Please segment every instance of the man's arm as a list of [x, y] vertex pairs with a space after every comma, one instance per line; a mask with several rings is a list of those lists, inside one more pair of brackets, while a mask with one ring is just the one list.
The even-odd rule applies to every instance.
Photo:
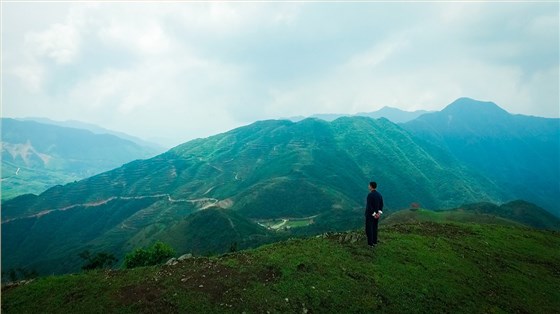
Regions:
[[382, 213], [383, 205], [383, 200], [382, 196], [378, 193], [377, 192], [376, 203], [377, 207], [374, 212], [375, 212], [374, 216], [376, 219], [380, 218], [380, 216], [383, 212]]
[[367, 215], [372, 215], [374, 212], [374, 199], [372, 193], [368, 194], [366, 204], [366, 211]]

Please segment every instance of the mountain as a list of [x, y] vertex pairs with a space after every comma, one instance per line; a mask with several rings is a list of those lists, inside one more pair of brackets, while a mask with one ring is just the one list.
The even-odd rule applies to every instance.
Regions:
[[555, 230], [560, 230], [560, 219], [551, 214], [544, 209], [533, 204], [522, 200], [518, 200], [506, 203], [499, 206], [491, 203], [484, 203], [466, 204], [453, 211], [468, 212], [477, 214], [483, 214], [495, 216], [514, 221], [535, 228]]
[[510, 114], [492, 102], [484, 102], [462, 97], [439, 112], [425, 114], [414, 120], [401, 125], [413, 134], [450, 152], [456, 158], [476, 170], [484, 174], [495, 183], [515, 193], [518, 197], [537, 204], [560, 217], [560, 206], [558, 202], [560, 196], [560, 119], [536, 117]]
[[431, 111], [422, 110], [410, 111], [406, 111], [396, 108], [386, 106], [380, 109], [380, 110], [368, 113], [359, 113], [355, 115], [360, 116], [364, 116], [377, 119], [378, 118], [385, 118], [395, 123], [404, 123], [413, 120], [426, 113], [428, 113]]
[[[406, 208], [414, 201], [428, 208], [447, 208], [480, 201], [499, 202], [513, 198], [483, 176], [472, 171], [442, 150], [416, 138], [399, 126], [385, 119], [375, 120], [363, 117], [351, 117], [328, 122], [315, 119], [308, 119], [295, 123], [288, 121], [262, 121], [221, 134], [188, 142], [151, 159], [134, 161], [115, 169], [83, 180], [52, 188], [37, 196], [18, 197], [2, 204], [2, 265], [6, 268], [24, 266], [35, 268], [42, 273], [75, 271], [80, 261], [77, 254], [85, 249], [101, 249], [112, 252], [119, 258], [132, 248], [161, 239], [188, 247], [197, 248], [193, 243], [181, 244], [185, 239], [201, 239], [216, 250], [228, 247], [234, 242], [250, 245], [248, 239], [257, 239], [251, 245], [273, 241], [277, 232], [271, 234], [256, 225], [297, 230], [301, 234], [356, 228], [362, 223], [364, 201], [369, 180], [377, 180], [388, 211]], [[232, 233], [240, 232], [239, 236], [220, 244], [210, 244], [220, 233], [230, 222], [234, 225]], [[198, 212], [200, 221], [221, 220], [223, 226], [204, 230], [191, 220]], [[204, 218], [200, 212], [212, 208], [222, 208], [212, 219]]]
[[[394, 123], [402, 123], [410, 121], [426, 113], [429, 113], [430, 111], [421, 110], [413, 111], [406, 111], [396, 108], [386, 106], [377, 111], [371, 112], [363, 112], [352, 115], [350, 114], [314, 114], [307, 118], [312, 118], [324, 120], [330, 122], [342, 117], [368, 117], [376, 119], [381, 118], [385, 118]], [[306, 117], [302, 116], [297, 116], [287, 119], [296, 122], [306, 119]]]
[[95, 134], [89, 131], [71, 128], [62, 127], [30, 121], [20, 121], [3, 117], [1, 121], [2, 127], [2, 200], [26, 193], [39, 193], [54, 185], [67, 183], [97, 174], [112, 169], [132, 160], [154, 156], [154, 150], [108, 134]]
[[362, 231], [323, 235], [311, 238], [291, 240], [261, 247], [257, 249], [218, 256], [186, 258], [176, 264], [125, 270], [102, 270], [62, 276], [49, 276], [15, 286], [3, 286], [2, 291], [2, 312], [11, 313], [177, 313], [372, 313], [469, 313], [492, 312], [515, 313], [557, 313], [560, 306], [560, 278], [558, 274], [560, 233], [508, 226], [450, 223], [415, 222], [380, 227], [380, 243], [372, 250], [365, 245], [365, 237]]
[[318, 119], [326, 121], [331, 122], [339, 118], [353, 116], [349, 114], [314, 114], [310, 116], [295, 116], [287, 118], [286, 120], [289, 120], [293, 122], [299, 122], [306, 119]]
[[399, 211], [384, 217], [383, 224], [397, 224], [422, 221], [437, 222], [455, 222], [481, 224], [492, 224], [522, 226], [532, 228], [544, 229], [560, 231], [560, 219], [551, 214], [545, 210], [533, 204], [520, 200], [516, 200], [500, 205], [486, 202], [478, 203], [466, 204], [454, 209], [441, 209], [436, 211], [423, 209], [414, 208]]
[[59, 126], [68, 128], [81, 129], [90, 131], [96, 134], [108, 134], [133, 142], [142, 147], [145, 147], [149, 149], [154, 151], [154, 153], [161, 153], [170, 147], [163, 147], [159, 144], [144, 140], [134, 136], [129, 135], [125, 133], [111, 130], [103, 128], [97, 125], [80, 121], [74, 120], [59, 121], [53, 120], [47, 118], [35, 117], [31, 117], [29, 118], [20, 118], [15, 120], [24, 121], [34, 121], [39, 123]]

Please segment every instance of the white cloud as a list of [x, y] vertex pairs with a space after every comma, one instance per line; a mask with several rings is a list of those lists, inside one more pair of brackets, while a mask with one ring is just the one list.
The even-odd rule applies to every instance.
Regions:
[[81, 14], [76, 11], [70, 11], [66, 19], [63, 23], [54, 23], [48, 28], [44, 30], [31, 31], [25, 35], [26, 52], [34, 54], [39, 57], [47, 57], [59, 64], [66, 64], [71, 63], [75, 60], [79, 53], [81, 38], [80, 30], [84, 25]]
[[407, 49], [408, 41], [402, 36], [398, 35], [391, 39], [377, 43], [374, 47], [369, 50], [365, 52], [352, 57], [348, 64], [341, 66], [359, 70], [364, 68], [368, 68], [372, 69], [376, 67], [392, 56], [396, 51], [403, 49]]
[[41, 91], [44, 79], [44, 69], [39, 63], [35, 62], [31, 63], [31, 62], [26, 64], [14, 67], [12, 73], [21, 81], [23, 85], [29, 92], [34, 93]]
[[[403, 4], [365, 3], [173, 3], [102, 3], [92, 5], [84, 3], [6, 5], [3, 15], [18, 14], [19, 19], [6, 15], [3, 74], [12, 88], [4, 90], [4, 113], [13, 116], [33, 116], [45, 114], [54, 119], [78, 119], [146, 137], [168, 136], [183, 140], [208, 135], [259, 119], [332, 112], [343, 113], [375, 110], [386, 105], [409, 109], [440, 109], [456, 98], [464, 96], [494, 101], [514, 113], [558, 116], [558, 16], [551, 13], [556, 6], [549, 4], [425, 3]], [[39, 24], [25, 20], [34, 7], [45, 11]]]
[[113, 19], [108, 26], [101, 28], [98, 34], [103, 43], [110, 46], [116, 46], [127, 49], [136, 54], [144, 54], [148, 55], [157, 54], [161, 54], [169, 51], [171, 44], [171, 40], [167, 35], [162, 28], [156, 21], [152, 21], [145, 23], [123, 24]]

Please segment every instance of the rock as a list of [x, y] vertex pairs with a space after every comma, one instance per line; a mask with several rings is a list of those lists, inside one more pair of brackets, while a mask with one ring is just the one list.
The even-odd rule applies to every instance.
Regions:
[[176, 258], [172, 258], [166, 262], [165, 265], [176, 265], [178, 263]]
[[188, 254], [185, 254], [179, 257], [178, 260], [181, 261], [183, 260], [192, 258], [194, 256], [190, 253], [186, 253]]

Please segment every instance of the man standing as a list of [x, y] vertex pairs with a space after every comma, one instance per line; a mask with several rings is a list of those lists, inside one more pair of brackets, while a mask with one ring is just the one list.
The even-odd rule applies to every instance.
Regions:
[[380, 193], [376, 190], [377, 186], [377, 182], [369, 182], [369, 188], [370, 192], [367, 197], [365, 213], [365, 229], [367, 237], [368, 245], [372, 247], [377, 244], [378, 222], [380, 217], [382, 213], [383, 205], [383, 199]]

